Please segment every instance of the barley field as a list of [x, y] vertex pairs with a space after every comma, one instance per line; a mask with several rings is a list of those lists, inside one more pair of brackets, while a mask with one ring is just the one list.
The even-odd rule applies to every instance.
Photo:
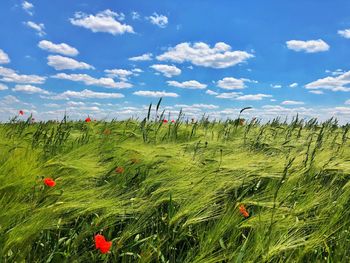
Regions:
[[174, 121], [156, 112], [159, 105], [151, 107], [145, 119], [114, 120], [110, 121], [88, 119], [79, 121], [71, 121], [66, 117], [60, 122], [33, 122], [30, 117], [26, 119], [16, 117], [0, 126], [0, 262], [206, 262], [350, 262], [350, 160], [349, 125], [339, 125], [334, 118], [320, 124], [316, 119], [304, 120], [295, 116], [290, 123], [278, 118], [262, 124], [258, 119], [210, 120], [205, 116], [198, 120], [187, 119], [182, 112]]

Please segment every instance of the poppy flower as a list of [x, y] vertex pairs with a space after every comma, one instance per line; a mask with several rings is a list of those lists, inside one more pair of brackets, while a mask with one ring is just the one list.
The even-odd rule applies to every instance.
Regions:
[[164, 123], [168, 123], [168, 120], [164, 119], [163, 122]]
[[175, 120], [170, 121], [173, 123], [175, 123]]
[[116, 173], [121, 174], [124, 172], [124, 168], [122, 167], [117, 167], [115, 170]]
[[98, 234], [94, 236], [95, 244], [96, 249], [99, 249], [102, 254], [103, 254], [107, 253], [110, 249], [112, 245], [112, 241], [106, 241], [104, 236], [100, 234]]
[[243, 204], [239, 206], [239, 212], [246, 218], [250, 217], [249, 216], [249, 213], [246, 209], [244, 205]]
[[19, 115], [24, 115], [24, 111], [22, 110], [20, 110], [19, 113]]
[[53, 187], [57, 184], [56, 183], [52, 178], [45, 178], [43, 181], [45, 185], [47, 185], [49, 187]]
[[91, 118], [89, 117], [85, 119], [85, 122], [91, 122]]

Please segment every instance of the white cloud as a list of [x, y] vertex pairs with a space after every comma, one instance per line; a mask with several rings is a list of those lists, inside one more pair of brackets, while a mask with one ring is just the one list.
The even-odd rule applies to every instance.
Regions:
[[202, 42], [198, 42], [193, 44], [185, 42], [168, 49], [169, 50], [161, 55], [157, 56], [157, 59], [161, 61], [172, 61], [177, 63], [190, 62], [195, 65], [199, 66], [217, 68], [226, 68], [241, 63], [254, 56], [244, 51], [232, 51], [230, 46], [222, 42], [216, 43], [212, 49], [208, 44]]
[[41, 84], [45, 82], [46, 78], [47, 77], [44, 77], [36, 75], [21, 75], [17, 74], [14, 70], [8, 68], [0, 67], [0, 77], [2, 77], [0, 80], [0, 81], [9, 82], [21, 83], [36, 84]]
[[8, 55], [1, 49], [0, 50], [0, 64], [5, 64], [10, 63], [10, 60]]
[[211, 104], [197, 104], [187, 105], [179, 104], [175, 104], [174, 107], [179, 108], [184, 108], [188, 109], [192, 108], [207, 109], [218, 109], [219, 107], [219, 106]]
[[218, 81], [217, 84], [217, 86], [223, 89], [230, 90], [243, 89], [247, 86], [245, 86], [245, 82], [250, 82], [250, 80], [244, 79], [238, 79], [231, 77], [227, 77], [223, 79]]
[[71, 18], [70, 21], [73, 25], [83, 27], [90, 30], [95, 33], [98, 32], [102, 32], [109, 33], [113, 35], [117, 35], [127, 33], [134, 33], [132, 26], [125, 24], [120, 23], [117, 19], [123, 20], [125, 14], [119, 14], [108, 9], [107, 10], [100, 12], [95, 15], [91, 14], [87, 14], [80, 12], [75, 13], [74, 18]]
[[34, 29], [37, 33], [39, 36], [43, 36], [46, 35], [45, 30], [44, 32], [45, 27], [43, 23], [38, 24], [34, 22], [30, 21], [26, 21], [28, 22], [23, 23], [30, 28]]
[[136, 11], [132, 11], [131, 14], [132, 19], [135, 20], [139, 20], [140, 18], [140, 14]]
[[350, 39], [350, 29], [346, 29], [344, 30], [338, 30], [338, 34], [345, 38], [346, 38]]
[[51, 42], [46, 40], [41, 40], [38, 45], [40, 48], [49, 52], [62, 54], [63, 55], [71, 56], [75, 56], [79, 54], [78, 50], [75, 48], [64, 43], [59, 44], [55, 44]]
[[68, 99], [72, 98], [85, 99], [93, 99], [91, 98], [98, 99], [106, 99], [119, 98], [123, 98], [124, 96], [123, 94], [119, 93], [96, 92], [86, 89], [82, 91], [74, 91], [68, 90], [62, 93], [55, 96], [49, 97], [48, 96], [49, 99], [60, 100]]
[[334, 91], [343, 91], [347, 92], [350, 91], [350, 87], [345, 87], [350, 84], [350, 71], [349, 71], [335, 77], [328, 77], [321, 79], [319, 79], [306, 85], [306, 89], [313, 90], [322, 89]]
[[4, 84], [0, 83], [0, 91], [7, 90], [8, 90], [8, 86], [7, 86]]
[[134, 95], [148, 97], [175, 97], [175, 98], [180, 96], [176, 93], [161, 91], [137, 91], [133, 93]]
[[147, 61], [152, 60], [152, 55], [153, 57], [152, 53], [148, 53], [138, 56], [129, 58], [130, 61]]
[[324, 94], [324, 92], [320, 90], [310, 90], [309, 93], [316, 94], [316, 95], [320, 95]]
[[82, 82], [86, 85], [103, 86], [101, 87], [112, 88], [120, 88], [118, 89], [127, 88], [131, 88], [132, 84], [125, 82], [116, 82], [111, 78], [94, 78], [89, 75], [85, 74], [72, 74], [60, 73], [53, 76], [52, 77], [54, 78], [68, 80], [78, 82]]
[[35, 86], [29, 85], [16, 85], [12, 90], [16, 92], [21, 92], [31, 94], [37, 93], [38, 94], [49, 94], [49, 92], [43, 89], [39, 88]]
[[272, 97], [272, 95], [262, 94], [248, 94], [250, 95], [245, 95], [239, 96], [235, 99], [237, 100], [248, 101], [259, 101], [263, 99], [264, 98], [268, 98]]
[[219, 95], [216, 95], [216, 98], [225, 99], [235, 99], [239, 96], [243, 94], [240, 92], [230, 92], [228, 93], [216, 93]]
[[182, 88], [193, 89], [204, 89], [208, 86], [205, 84], [203, 84], [195, 80], [191, 80], [189, 81], [180, 82], [176, 81], [167, 81], [167, 84], [170, 86]]
[[289, 85], [289, 87], [294, 88], [296, 88], [298, 85], [298, 83], [293, 83]]
[[149, 67], [155, 69], [155, 70], [160, 72], [166, 77], [170, 77], [178, 75], [182, 74], [181, 73], [181, 69], [180, 69], [173, 65], [155, 64]]
[[56, 70], [63, 70], [67, 69], [71, 70], [80, 69], [94, 69], [94, 67], [86, 63], [82, 62], [80, 62], [71, 58], [65, 57], [58, 55], [51, 55], [47, 57], [48, 61], [48, 65], [52, 67]]
[[161, 28], [165, 28], [167, 26], [168, 22], [168, 18], [166, 16], [162, 15], [158, 15], [157, 13], [153, 13], [153, 15], [146, 18], [153, 24], [156, 25]]
[[220, 94], [216, 92], [209, 89], [207, 91], [206, 89], [206, 94], [211, 95], [216, 95]]
[[282, 85], [278, 84], [274, 85], [272, 85], [272, 88], [277, 89], [283, 88], [282, 87]]
[[307, 53], [314, 53], [328, 51], [330, 47], [327, 43], [320, 39], [316, 40], [303, 41], [299, 40], [291, 40], [286, 42], [288, 48], [295, 51], [299, 52], [303, 51]]
[[134, 73], [131, 71], [123, 69], [112, 69], [110, 70], [104, 70], [104, 72], [108, 74], [106, 75], [110, 78], [114, 78], [116, 77], [124, 81], [127, 81], [128, 77], [132, 76]]
[[23, 1], [22, 4], [22, 9], [26, 11], [29, 15], [33, 15], [33, 13], [34, 5], [32, 3], [25, 1]]
[[299, 101], [288, 100], [284, 101], [280, 104], [285, 105], [301, 105], [305, 104], [304, 102], [300, 101]]

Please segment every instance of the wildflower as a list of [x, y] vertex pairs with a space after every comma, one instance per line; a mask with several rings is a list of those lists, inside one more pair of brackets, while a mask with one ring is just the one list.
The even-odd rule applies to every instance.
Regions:
[[175, 123], [175, 120], [170, 121], [173, 123]]
[[164, 123], [168, 123], [168, 120], [164, 119], [163, 122]]
[[19, 113], [19, 115], [24, 115], [24, 111], [22, 110], [20, 110]]
[[249, 216], [249, 212], [248, 212], [243, 204], [242, 203], [239, 207], [239, 210], [242, 215], [246, 218], [250, 217]]
[[112, 241], [106, 241], [104, 236], [100, 234], [98, 234], [94, 236], [95, 244], [96, 249], [99, 249], [102, 254], [103, 254], [107, 253], [110, 249], [112, 244]]
[[57, 184], [56, 183], [52, 178], [45, 178], [43, 181], [45, 185], [47, 185], [49, 187], [53, 187]]
[[89, 117], [85, 119], [85, 122], [91, 122], [91, 118]]
[[117, 167], [115, 170], [116, 173], [121, 174], [124, 172], [124, 168], [122, 167]]

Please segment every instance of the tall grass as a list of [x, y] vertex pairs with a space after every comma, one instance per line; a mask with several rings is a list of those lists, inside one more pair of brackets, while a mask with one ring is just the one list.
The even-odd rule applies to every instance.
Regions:
[[[205, 116], [197, 121], [186, 120], [182, 111], [173, 123], [164, 123], [164, 112], [159, 115], [160, 101], [154, 109], [151, 104], [146, 118], [140, 122], [132, 119], [121, 121], [101, 121], [89, 123], [68, 121], [33, 123], [16, 119], [0, 126], [0, 257], [2, 262], [350, 262], [350, 180], [350, 154], [348, 138], [349, 125], [341, 126], [333, 119], [320, 124], [316, 119], [305, 121], [297, 117], [289, 124], [277, 118], [264, 125], [257, 120], [243, 122], [239, 120], [211, 121]], [[113, 242], [111, 252], [103, 255], [94, 248], [93, 236], [100, 232]], [[42, 182], [43, 177], [51, 177], [57, 182], [55, 187], [47, 189]], [[251, 215], [245, 219], [237, 209], [243, 203]], [[124, 167], [124, 173], [115, 173], [116, 167]]]

